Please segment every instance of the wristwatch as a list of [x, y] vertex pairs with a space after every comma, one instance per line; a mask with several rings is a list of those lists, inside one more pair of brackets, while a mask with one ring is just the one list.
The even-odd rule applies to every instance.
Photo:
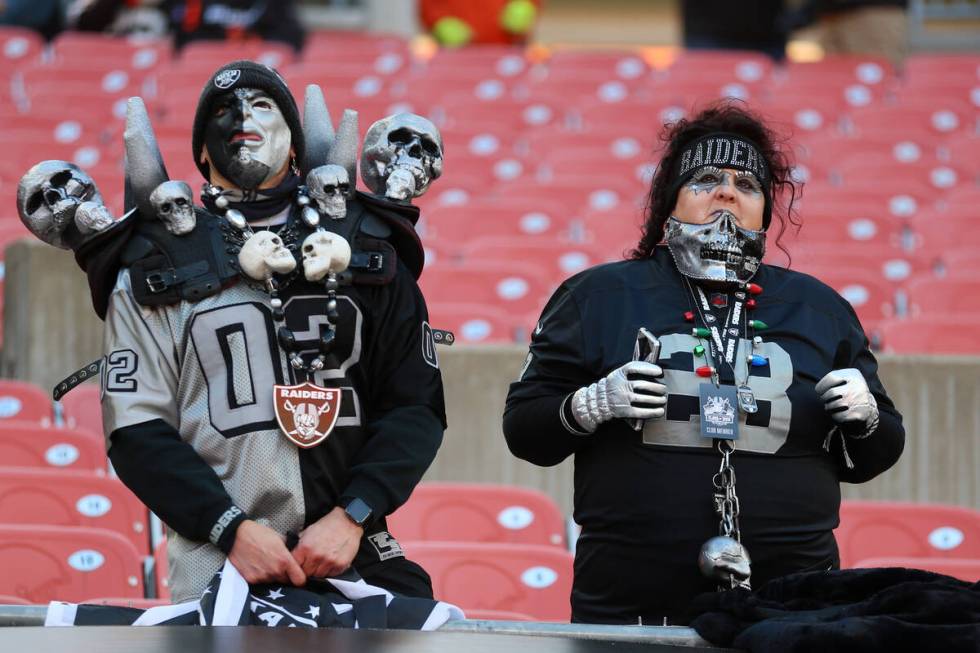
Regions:
[[372, 515], [372, 510], [368, 504], [359, 498], [353, 498], [348, 502], [344, 508], [346, 516], [355, 524], [363, 528], [370, 519]]

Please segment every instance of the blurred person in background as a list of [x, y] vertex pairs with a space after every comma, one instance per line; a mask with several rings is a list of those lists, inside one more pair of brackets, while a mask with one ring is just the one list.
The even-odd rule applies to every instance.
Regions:
[[808, 3], [815, 18], [820, 42], [826, 54], [859, 54], [886, 57], [894, 63], [900, 63], [907, 51], [907, 0], [814, 0]]
[[477, 3], [470, 0], [419, 0], [419, 14], [421, 23], [442, 46], [455, 47], [473, 44], [524, 44], [530, 39], [541, 8], [542, 0], [483, 0]]
[[4, 25], [24, 27], [36, 30], [47, 39], [51, 39], [62, 29], [63, 21], [63, 14], [60, 0], [0, 0], [0, 25]]
[[70, 25], [77, 29], [92, 31], [108, 31], [115, 33], [150, 32], [146, 25], [153, 25], [159, 36], [168, 30], [172, 33], [177, 49], [193, 40], [228, 40], [232, 41], [260, 39], [287, 43], [298, 52], [302, 49], [306, 33], [299, 20], [295, 2], [289, 0], [76, 0], [69, 10]]
[[113, 35], [129, 37], [160, 38], [167, 36], [169, 29], [167, 18], [161, 7], [163, 0], [74, 0], [68, 4], [66, 22], [69, 28], [84, 31], [106, 32]]
[[784, 0], [755, 0], [743, 2], [732, 2], [728, 0], [683, 0], [680, 4], [682, 15], [684, 47], [690, 49], [752, 50], [762, 52], [779, 61], [784, 59], [788, 33], [784, 25]]
[[877, 364], [852, 306], [830, 287], [805, 274], [762, 263], [768, 233], [780, 234], [791, 219], [796, 191], [784, 143], [757, 117], [733, 103], [721, 103], [664, 128], [665, 150], [651, 187], [643, 236], [628, 260], [593, 267], [563, 282], [542, 312], [520, 378], [510, 386], [502, 427], [512, 454], [546, 467], [575, 455], [574, 519], [582, 528], [576, 547], [571, 603], [573, 622], [620, 624], [683, 624], [692, 598], [713, 589], [752, 588], [794, 572], [831, 570], [840, 565], [833, 529], [839, 525], [840, 483], [866, 482], [894, 465], [905, 446], [902, 420], [877, 376]]

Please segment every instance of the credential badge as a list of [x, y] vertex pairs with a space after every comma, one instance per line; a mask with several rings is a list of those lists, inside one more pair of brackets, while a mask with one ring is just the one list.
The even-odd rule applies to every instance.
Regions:
[[220, 89], [228, 89], [237, 82], [242, 72], [238, 69], [228, 69], [215, 76], [214, 81], [215, 86]]
[[328, 437], [335, 425], [339, 415], [341, 396], [341, 390], [334, 388], [323, 388], [307, 382], [300, 385], [288, 386], [274, 385], [274, 401], [277, 421], [282, 431], [288, 439], [301, 448], [310, 448], [319, 444]]

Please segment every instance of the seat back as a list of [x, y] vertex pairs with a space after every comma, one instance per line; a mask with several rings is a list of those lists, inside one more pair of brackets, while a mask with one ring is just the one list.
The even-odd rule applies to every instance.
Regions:
[[2, 379], [0, 383], [0, 422], [12, 420], [51, 425], [53, 416], [52, 409], [52, 401], [42, 389], [33, 383], [8, 379]]
[[980, 581], [980, 559], [970, 559], [899, 557], [877, 557], [862, 560], [854, 565], [858, 568], [897, 567], [925, 570], [942, 574], [970, 582]]
[[14, 595], [35, 603], [46, 603], [52, 600], [79, 602], [91, 596], [112, 596], [122, 598], [142, 598], [144, 594], [140, 556], [132, 544], [121, 535], [101, 529], [54, 526], [2, 524], [0, 530], [0, 594]]
[[549, 496], [537, 490], [493, 484], [425, 482], [417, 487], [406, 504], [389, 517], [389, 527], [395, 536], [404, 540], [486, 542], [564, 546], [564, 521], [560, 509]]
[[439, 599], [456, 605], [462, 609], [497, 610], [523, 613], [541, 621], [567, 622], [570, 618], [570, 596], [573, 567], [573, 555], [557, 547], [513, 544], [407, 542], [402, 544], [408, 557], [423, 566], [432, 578], [434, 594]]
[[6, 468], [0, 468], [0, 523], [37, 524], [102, 528], [116, 532], [128, 539], [141, 554], [149, 554], [148, 516], [146, 507], [117, 479], [85, 471]]
[[839, 547], [842, 567], [849, 567], [862, 560], [879, 557], [952, 558], [980, 558], [980, 512], [956, 506], [902, 502], [851, 501], [842, 502], [840, 512], [840, 525], [835, 532]]
[[104, 446], [101, 439], [93, 437], [91, 433], [69, 429], [46, 428], [33, 424], [21, 422], [0, 422], [0, 459], [4, 466], [100, 471], [106, 472], [106, 459]]

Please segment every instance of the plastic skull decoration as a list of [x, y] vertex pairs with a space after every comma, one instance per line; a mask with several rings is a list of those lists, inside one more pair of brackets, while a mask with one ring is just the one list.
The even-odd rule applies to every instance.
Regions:
[[23, 223], [32, 233], [43, 241], [59, 248], [69, 249], [72, 245], [65, 240], [65, 230], [73, 220], [80, 204], [89, 201], [102, 205], [103, 201], [92, 178], [76, 165], [61, 160], [47, 160], [36, 164], [24, 174], [19, 183], [17, 193], [18, 212]]
[[243, 273], [255, 280], [264, 281], [270, 279], [274, 273], [285, 274], [294, 270], [296, 266], [296, 261], [291, 252], [285, 246], [281, 238], [275, 234], [267, 231], [261, 231], [251, 235], [245, 242], [238, 255], [239, 266]]
[[108, 208], [98, 202], [88, 201], [82, 203], [77, 207], [74, 218], [76, 226], [81, 234], [85, 236], [101, 231], [110, 227], [114, 224], [115, 220]]
[[189, 233], [195, 228], [196, 222], [191, 188], [187, 183], [180, 181], [166, 181], [157, 186], [151, 194], [149, 200], [155, 211], [157, 216], [164, 224], [169, 232], [175, 235], [181, 235]]
[[441, 176], [443, 168], [443, 143], [439, 131], [432, 122], [416, 114], [401, 113], [380, 120], [372, 125], [365, 136], [361, 157], [361, 172], [364, 182], [372, 192], [395, 200], [408, 201], [425, 193], [432, 181]]
[[320, 211], [336, 221], [346, 218], [346, 200], [350, 193], [351, 185], [348, 172], [343, 166], [331, 164], [316, 167], [307, 174], [306, 183], [309, 195], [314, 199]]
[[747, 550], [736, 540], [730, 537], [722, 536], [717, 536], [708, 540], [702, 547], [698, 560], [699, 568], [704, 576], [732, 586], [750, 589], [751, 562]]
[[310, 281], [320, 281], [329, 273], [339, 273], [347, 269], [351, 256], [351, 248], [347, 240], [341, 236], [324, 230], [319, 230], [309, 235], [304, 241], [302, 247], [303, 264], [305, 277]]

